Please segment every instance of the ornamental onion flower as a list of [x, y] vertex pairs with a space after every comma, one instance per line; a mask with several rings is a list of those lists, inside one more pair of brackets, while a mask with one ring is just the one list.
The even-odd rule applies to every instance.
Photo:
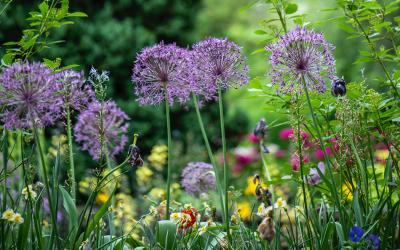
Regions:
[[288, 94], [289, 93], [300, 93], [302, 77], [304, 77], [308, 88], [319, 92], [320, 93], [325, 92], [326, 89], [324, 77], [328, 77], [332, 82], [335, 78], [335, 61], [331, 52], [333, 46], [326, 41], [323, 35], [312, 30], [308, 30], [302, 27], [298, 27], [284, 35], [275, 43], [267, 45], [265, 49], [271, 53], [269, 60], [272, 64], [272, 68], [270, 73], [272, 84], [279, 85], [278, 93]]
[[135, 84], [135, 93], [138, 97], [139, 105], [155, 105], [167, 100], [171, 105], [176, 100], [182, 103], [186, 102], [189, 98], [190, 92], [188, 82], [190, 81], [188, 72], [189, 58], [189, 52], [185, 49], [177, 47], [175, 44], [168, 44], [160, 43], [150, 47], [144, 48], [137, 56], [133, 70], [132, 80]]
[[35, 63], [25, 62], [23, 63], [15, 63], [8, 67], [4, 68], [0, 76], [0, 106], [4, 109], [0, 117], [6, 128], [11, 129], [21, 129], [32, 128], [33, 126], [42, 127], [54, 124], [61, 116], [62, 112], [62, 98], [58, 95], [57, 77], [50, 68], [41, 63]]
[[379, 236], [372, 234], [369, 235], [365, 238], [366, 242], [366, 247], [367, 245], [368, 249], [378, 250], [379, 249], [380, 241]]
[[94, 160], [99, 160], [106, 152], [110, 157], [114, 156], [122, 151], [127, 141], [127, 137], [126, 134], [128, 126], [126, 122], [129, 118], [113, 101], [102, 102], [95, 102], [91, 103], [86, 110], [82, 111], [78, 117], [78, 121], [74, 128], [75, 136], [76, 141], [81, 144], [83, 150], [87, 150]]
[[184, 169], [182, 173], [182, 185], [187, 193], [194, 196], [199, 195], [202, 193], [205, 193], [212, 189], [214, 189], [216, 184], [215, 176], [212, 165], [207, 163], [201, 162], [190, 162]]
[[90, 102], [94, 101], [95, 97], [95, 94], [91, 86], [85, 83], [85, 79], [84, 78], [83, 73], [80, 73], [73, 70], [65, 70], [57, 74], [58, 82], [62, 98], [63, 96], [64, 105], [68, 105], [72, 108], [76, 110], [81, 111], [87, 107]]
[[193, 45], [192, 60], [194, 71], [195, 80], [193, 80], [191, 87], [192, 91], [208, 100], [215, 98], [218, 90], [218, 85], [220, 85], [221, 89], [227, 89], [232, 86], [242, 86], [248, 84], [249, 78], [248, 73], [249, 69], [246, 63], [246, 59], [242, 53], [241, 47], [225, 38], [226, 39], [212, 38], [208, 38]]

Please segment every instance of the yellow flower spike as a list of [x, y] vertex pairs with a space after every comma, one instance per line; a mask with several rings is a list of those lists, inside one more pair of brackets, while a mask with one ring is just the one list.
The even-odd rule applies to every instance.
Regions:
[[13, 210], [11, 209], [7, 209], [7, 210], [3, 212], [2, 217], [2, 219], [12, 222], [13, 222], [15, 218], [15, 214]]
[[15, 212], [14, 218], [14, 222], [18, 224], [22, 224], [24, 222], [24, 218], [20, 215], [22, 214], [16, 213]]
[[352, 192], [350, 183], [346, 182], [345, 184], [344, 182], [341, 188], [341, 190], [342, 194], [346, 201], [352, 201], [353, 199], [353, 194]]
[[239, 202], [241, 203], [237, 203], [237, 210], [239, 215], [242, 220], [249, 220], [251, 215], [251, 208], [249, 202]]
[[109, 199], [109, 195], [108, 194], [104, 192], [101, 192], [97, 194], [96, 198], [96, 202], [100, 204], [104, 204]]

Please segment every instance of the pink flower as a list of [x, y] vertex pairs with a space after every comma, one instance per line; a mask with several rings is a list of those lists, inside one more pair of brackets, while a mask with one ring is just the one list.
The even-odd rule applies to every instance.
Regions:
[[[324, 154], [322, 149], [317, 149], [314, 153], [314, 157], [318, 159], [319, 160], [323, 160], [324, 158]], [[325, 152], [326, 152], [327, 155], [331, 155], [332, 153], [332, 149], [329, 147], [327, 147]]]
[[277, 150], [277, 152], [275, 154], [276, 157], [279, 158], [283, 158], [284, 157], [286, 152], [283, 150]]
[[294, 132], [292, 128], [285, 128], [281, 130], [279, 134], [280, 138], [283, 139], [289, 139], [293, 137]]
[[247, 165], [258, 158], [258, 152], [255, 148], [249, 147], [239, 147], [237, 148], [236, 148], [234, 153], [236, 158], [237, 163], [241, 165]]
[[259, 139], [254, 133], [252, 133], [247, 136], [249, 137], [247, 137], [250, 142], [255, 143], [259, 143], [260, 140]]
[[[293, 155], [290, 160], [290, 163], [292, 167], [292, 170], [296, 172], [299, 171], [300, 167], [300, 163], [299, 156], [295, 155]], [[308, 155], [306, 154], [304, 155], [303, 156], [303, 163], [306, 164], [310, 163], [310, 159]]]

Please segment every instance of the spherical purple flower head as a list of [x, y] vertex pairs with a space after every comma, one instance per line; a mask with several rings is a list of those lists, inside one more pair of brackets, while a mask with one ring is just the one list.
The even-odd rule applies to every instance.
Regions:
[[64, 105], [70, 105], [70, 107], [78, 111], [85, 109], [89, 103], [95, 100], [95, 96], [94, 92], [92, 88], [89, 84], [86, 84], [83, 74], [72, 70], [65, 70], [57, 74], [59, 87], [60, 87], [60, 91], [64, 101]]
[[6, 128], [11, 129], [21, 129], [32, 128], [34, 124], [38, 127], [42, 127], [50, 125], [57, 121], [60, 117], [62, 113], [62, 98], [59, 97], [56, 77], [51, 69], [40, 63], [35, 63], [26, 62], [22, 63], [15, 63], [8, 67], [4, 68], [0, 76], [0, 107], [4, 108], [3, 112], [0, 117]]
[[249, 80], [248, 74], [249, 70], [246, 60], [242, 53], [241, 47], [227, 39], [209, 38], [193, 45], [192, 60], [194, 71], [194, 80], [192, 86], [192, 91], [208, 100], [216, 98], [218, 87], [219, 83], [222, 89], [227, 89], [232, 86], [237, 87], [248, 84]]
[[[129, 118], [115, 103], [116, 102], [108, 101], [103, 103], [95, 102], [89, 104], [88, 108], [80, 113], [77, 123], [74, 128], [75, 138], [77, 142], [81, 144], [83, 150], [87, 150], [94, 160], [98, 160], [103, 156], [101, 155], [107, 153], [110, 157], [114, 156], [122, 151], [127, 141], [127, 137], [126, 134], [128, 126], [126, 122]], [[104, 152], [106, 148], [107, 152]]]
[[372, 234], [368, 235], [365, 239], [366, 239], [366, 245], [368, 249], [378, 250], [379, 249], [380, 241], [379, 236]]
[[135, 88], [135, 93], [138, 97], [139, 105], [155, 105], [165, 101], [167, 91], [168, 101], [172, 105], [175, 99], [181, 103], [185, 103], [189, 99], [190, 91], [188, 83], [189, 82], [188, 75], [189, 52], [185, 49], [177, 47], [175, 44], [167, 44], [161, 43], [150, 47], [144, 48], [137, 56], [133, 70], [132, 81], [136, 83]]
[[182, 185], [187, 193], [190, 195], [196, 196], [209, 191], [210, 190], [215, 188], [216, 181], [215, 178], [215, 174], [213, 170], [213, 166], [210, 164], [202, 162], [189, 162], [182, 172]]
[[361, 227], [355, 226], [353, 226], [349, 232], [349, 236], [348, 234], [349, 239], [353, 242], [359, 242], [361, 239], [364, 233], [364, 231]]
[[326, 91], [325, 80], [326, 75], [331, 80], [335, 80], [335, 61], [331, 52], [333, 46], [326, 41], [321, 33], [317, 33], [312, 30], [308, 30], [297, 26], [295, 29], [285, 34], [275, 43], [266, 46], [266, 50], [272, 53], [269, 59], [272, 65], [270, 74], [272, 83], [279, 86], [278, 93], [288, 94], [289, 93], [301, 93], [301, 78], [304, 76], [308, 88], [322, 93]]

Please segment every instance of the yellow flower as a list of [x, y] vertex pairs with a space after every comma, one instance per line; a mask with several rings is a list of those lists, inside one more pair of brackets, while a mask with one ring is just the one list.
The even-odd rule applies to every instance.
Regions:
[[152, 148], [150, 156], [148, 157], [148, 161], [149, 161], [151, 165], [159, 171], [161, 171], [163, 167], [166, 163], [167, 159], [167, 153], [168, 149], [166, 145], [156, 145]]
[[178, 191], [180, 188], [181, 187], [179, 183], [174, 183], [172, 184], [171, 185], [171, 191]]
[[237, 224], [237, 217], [234, 213], [231, 217], [231, 221], [233, 224]]
[[350, 183], [346, 182], [345, 184], [344, 182], [341, 188], [341, 191], [346, 201], [352, 201], [353, 197], [353, 193], [352, 192]]
[[383, 162], [388, 158], [389, 154], [389, 150], [385, 149], [381, 149], [383, 150], [376, 150], [375, 152], [375, 156], [378, 160]]
[[251, 215], [251, 208], [249, 202], [240, 202], [238, 203], [237, 204], [237, 210], [239, 215], [242, 220], [249, 220]]
[[[253, 181], [254, 177], [253, 176], [249, 176], [248, 178], [247, 176], [247, 186], [245, 190], [244, 189], [244, 194], [247, 195], [255, 195], [255, 190], [257, 186]], [[265, 188], [266, 186], [263, 184], [260, 185]]]
[[15, 212], [14, 218], [14, 222], [18, 224], [22, 224], [24, 222], [24, 218], [20, 215], [22, 214], [16, 213]]
[[33, 188], [31, 184], [29, 184], [28, 187], [29, 188], [25, 187], [24, 187], [22, 191], [22, 195], [24, 195], [24, 198], [27, 199], [30, 197], [31, 199], [35, 199], [37, 197], [37, 193], [33, 190]]
[[11, 209], [7, 209], [7, 210], [3, 212], [2, 217], [2, 219], [12, 222], [13, 222], [15, 218], [15, 214], [13, 210]]
[[104, 192], [101, 192], [97, 194], [96, 198], [96, 202], [100, 204], [104, 204], [109, 199], [109, 195], [108, 194]]
[[274, 208], [285, 208], [287, 205], [286, 199], [285, 201], [283, 198], [279, 197], [276, 201], [274, 205]]
[[136, 174], [137, 180], [139, 184], [139, 185], [143, 185], [148, 182], [153, 175], [153, 171], [149, 168], [145, 166], [144, 166], [142, 167], [141, 167], [136, 170]]
[[164, 199], [165, 195], [165, 190], [161, 188], [156, 187], [156, 188], [151, 189], [149, 193], [149, 197], [150, 196], [154, 198], [160, 199]]

